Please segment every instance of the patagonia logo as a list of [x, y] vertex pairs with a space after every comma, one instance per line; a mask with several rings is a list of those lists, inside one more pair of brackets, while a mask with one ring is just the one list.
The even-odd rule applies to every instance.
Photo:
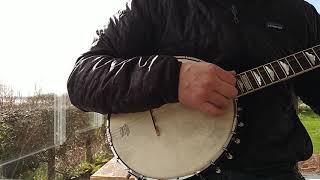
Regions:
[[279, 23], [273, 22], [267, 22], [266, 25], [267, 28], [275, 29], [280, 30], [284, 30], [285, 28], [285, 26]]

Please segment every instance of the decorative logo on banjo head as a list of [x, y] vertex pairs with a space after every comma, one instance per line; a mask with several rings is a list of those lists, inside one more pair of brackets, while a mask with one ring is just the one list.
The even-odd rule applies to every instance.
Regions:
[[120, 133], [121, 137], [128, 136], [129, 136], [130, 132], [129, 126], [126, 124], [120, 127]]

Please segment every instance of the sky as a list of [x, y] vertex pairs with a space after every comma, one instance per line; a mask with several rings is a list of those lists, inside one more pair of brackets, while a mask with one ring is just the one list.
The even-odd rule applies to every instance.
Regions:
[[320, 13], [320, 0], [307, 0], [308, 2], [314, 5], [319, 13]]
[[[51, 92], [60, 93], [66, 93], [66, 83], [69, 75], [77, 58], [80, 54], [85, 52], [90, 46], [96, 30], [103, 26], [109, 17], [125, 6], [125, 0], [40, 0], [11, 0], [9, 1], [0, 1], [0, 82], [12, 87], [15, 91], [27, 96], [33, 94], [35, 86], [42, 89], [42, 92], [47, 93]], [[320, 13], [320, 0], [309, 0], [309, 2], [315, 5]]]
[[107, 22], [108, 18], [124, 7], [125, 0], [40, 0], [10, 0], [8, 1], [0, 1], [0, 82], [10, 86], [16, 91], [20, 91], [24, 95], [32, 95], [34, 91], [35, 85], [44, 92], [54, 92], [61, 93], [66, 92], [66, 82], [74, 64], [78, 56], [88, 50], [90, 46], [97, 29], [102, 27]]

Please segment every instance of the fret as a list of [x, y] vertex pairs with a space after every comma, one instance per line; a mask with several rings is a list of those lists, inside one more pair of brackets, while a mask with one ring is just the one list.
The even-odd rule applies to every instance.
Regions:
[[298, 53], [297, 53], [294, 55], [298, 62], [304, 71], [305, 70], [310, 69], [312, 66], [309, 62], [305, 55], [303, 54], [305, 53], [300, 52]]
[[302, 51], [302, 53], [304, 56], [305, 60], [303, 61], [307, 61], [310, 66], [310, 68], [314, 66], [312, 60], [313, 60], [315, 56], [308, 53], [307, 55], [306, 53]]
[[291, 76], [295, 74], [292, 68], [286, 59], [283, 59], [278, 61], [285, 72], [287, 76]]
[[247, 71], [246, 74], [250, 82], [254, 89], [256, 89], [260, 87], [259, 83], [257, 81], [251, 71]]
[[302, 72], [303, 70], [302, 68], [298, 63], [295, 57], [294, 56], [290, 56], [286, 58], [285, 58], [288, 62], [293, 70], [295, 74], [298, 73]]
[[272, 81], [263, 67], [264, 66], [260, 66], [259, 68], [258, 66], [258, 70], [261, 75], [261, 76], [265, 83], [267, 85], [272, 83]]
[[304, 70], [299, 61], [296, 57], [295, 55], [292, 55], [302, 70]]
[[261, 86], [265, 86], [266, 84], [261, 74], [258, 69], [253, 69], [252, 71], [255, 78], [258, 82], [260, 85]]
[[316, 60], [318, 66], [320, 64], [319, 59], [320, 61], [320, 45], [319, 45], [317, 46], [316, 46], [312, 48], [311, 48], [314, 52], [317, 57], [317, 62]]
[[272, 63], [268, 63], [267, 65], [270, 69], [271, 66], [271, 71], [269, 72], [273, 71], [273, 73], [274, 73], [276, 77], [275, 78], [277, 82], [279, 79], [280, 79], [277, 73], [277, 72], [271, 64]]
[[242, 96], [276, 83], [299, 75], [313, 69], [320, 67], [320, 45], [307, 49], [297, 53], [293, 54], [281, 59], [268, 63], [247, 71], [241, 73], [236, 76], [236, 87], [239, 92], [238, 98]]
[[287, 77], [285, 73], [285, 72], [277, 61], [273, 62], [271, 64], [277, 75], [278, 75], [279, 79], [283, 79]]
[[320, 63], [319, 56], [316, 55], [314, 50], [312, 48], [310, 49], [304, 51], [304, 52], [306, 56], [313, 66], [319, 65]]
[[245, 73], [241, 73], [240, 75], [241, 79], [244, 84], [244, 85], [247, 90], [247, 91], [251, 91], [253, 88], [248, 78]]
[[266, 64], [265, 66], [264, 64], [264, 69], [265, 67], [266, 71], [273, 82], [280, 80], [279, 79], [279, 78], [276, 73], [272, 66], [270, 65], [272, 64]]
[[236, 87], [240, 95], [241, 94], [246, 93], [247, 92], [244, 86], [244, 84], [241, 80], [240, 76], [238, 76], [236, 77], [237, 81], [236, 79], [237, 84], [236, 82]]

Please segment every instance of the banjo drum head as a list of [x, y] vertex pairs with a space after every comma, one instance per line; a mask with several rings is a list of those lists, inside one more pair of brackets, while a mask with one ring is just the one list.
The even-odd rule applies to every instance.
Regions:
[[[223, 116], [214, 117], [184, 106], [178, 103], [167, 104], [151, 112], [147, 112], [112, 115], [108, 123], [108, 140], [114, 153], [125, 166], [130, 169], [133, 174], [138, 176], [141, 175], [146, 178], [155, 179], [182, 179], [195, 174], [203, 170], [220, 157], [229, 143], [236, 125], [235, 110], [236, 103], [230, 106]], [[152, 119], [152, 114], [160, 133], [158, 136]]]

